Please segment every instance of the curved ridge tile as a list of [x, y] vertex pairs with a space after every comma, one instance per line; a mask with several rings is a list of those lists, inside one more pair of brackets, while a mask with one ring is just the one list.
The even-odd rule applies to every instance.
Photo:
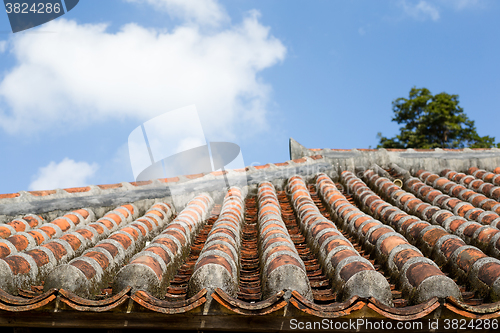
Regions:
[[450, 311], [461, 316], [468, 318], [484, 320], [489, 319], [496, 318], [500, 317], [500, 311], [489, 313], [479, 311], [475, 311], [470, 307], [465, 308], [453, 302], [450, 297], [449, 302], [444, 303], [444, 307]]
[[59, 238], [65, 233], [70, 231], [79, 226], [85, 225], [95, 220], [94, 212], [88, 208], [84, 208], [73, 211], [55, 219], [51, 223], [37, 224], [37, 227], [26, 231], [20, 231], [5, 239], [0, 239], [0, 258], [4, 258], [15, 253], [27, 251], [47, 242], [52, 239]]
[[354, 313], [359, 310], [363, 309], [368, 303], [364, 300], [357, 296], [352, 297], [343, 302], [331, 304], [332, 305], [318, 305], [311, 302], [298, 293], [293, 290], [290, 302], [294, 307], [303, 312], [317, 317], [328, 318], [336, 318], [345, 316], [350, 315]]
[[15, 219], [4, 224], [0, 224], [0, 239], [4, 239], [14, 235], [20, 232], [26, 232], [30, 230], [41, 226], [42, 224], [47, 223], [41, 216], [33, 215], [34, 214], [29, 214], [19, 218]]
[[219, 217], [212, 227], [207, 239], [196, 263], [188, 285], [188, 296], [193, 295], [203, 289], [212, 290], [219, 288], [231, 296], [236, 297], [238, 290], [238, 286], [241, 254], [240, 256], [242, 226], [244, 219], [244, 199], [240, 189], [236, 187], [231, 187], [225, 196]]
[[[459, 199], [451, 197], [434, 188], [439, 187], [451, 194], [454, 192], [463, 198], [467, 198], [474, 204], [476, 199], [482, 200], [474, 191], [466, 189], [462, 186], [424, 170], [419, 170], [420, 178], [410, 178], [405, 181], [405, 187], [420, 198], [433, 205], [427, 205], [420, 204], [418, 208], [411, 211], [407, 209], [407, 212], [413, 213], [421, 218], [434, 224], [439, 224], [448, 231], [456, 235], [469, 244], [473, 244], [492, 256], [500, 259], [500, 243], [497, 242], [500, 237], [500, 230], [496, 227], [500, 221], [500, 217], [495, 213], [485, 211]], [[390, 182], [388, 179], [378, 178], [384, 182]], [[424, 184], [421, 179], [433, 186]], [[417, 209], [423, 206], [425, 209]], [[479, 221], [474, 222], [470, 220]]]
[[143, 307], [147, 309], [152, 311], [170, 315], [177, 314], [181, 314], [189, 311], [201, 306], [202, 305], [206, 302], [206, 299], [207, 298], [203, 297], [186, 306], [178, 308], [163, 307], [159, 307], [149, 303], [145, 302], [141, 299], [134, 299], [134, 301], [141, 305]]
[[17, 296], [13, 296], [0, 289], [0, 303], [5, 303], [6, 305], [19, 306], [24, 306], [34, 304], [46, 299], [56, 294], [58, 290], [52, 289], [47, 291], [40, 295], [38, 295], [32, 298], [25, 298]]
[[500, 302], [490, 303], [478, 305], [470, 305], [463, 302], [452, 297], [447, 299], [447, 303], [448, 303], [461, 310], [469, 312], [476, 315], [487, 314], [495, 314], [500, 317]]
[[[486, 172], [488, 171], [475, 168], [470, 168], [467, 175], [463, 173], [458, 173], [448, 169], [442, 170], [440, 174], [442, 177], [469, 189], [477, 193], [476, 195], [473, 195], [467, 200], [476, 207], [482, 208], [482, 209], [500, 214], [500, 186], [485, 181], [483, 180], [489, 178], [498, 176], [497, 174]], [[468, 193], [466, 190], [464, 193]]]
[[[436, 209], [430, 219], [434, 225], [400, 211], [395, 206], [390, 206], [382, 217], [385, 223], [390, 224], [399, 231], [405, 234], [412, 243], [418, 245], [427, 255], [431, 256], [440, 264], [447, 264], [455, 274], [484, 296], [488, 296], [493, 300], [497, 300], [500, 296], [498, 286], [500, 282], [500, 261], [487, 256], [479, 249], [468, 245], [459, 237], [451, 234], [444, 228], [436, 224], [440, 222], [453, 221], [453, 213]], [[397, 185], [384, 186], [391, 182], [386, 178], [378, 176], [373, 170], [367, 170], [364, 175], [370, 185], [390, 201], [397, 203], [397, 199], [391, 199], [389, 194], [390, 188]], [[414, 186], [420, 184], [418, 180], [410, 179]], [[364, 186], [358, 181], [359, 188]], [[370, 191], [365, 188], [365, 192]], [[372, 192], [373, 196], [377, 195]]]
[[126, 296], [130, 292], [131, 288], [126, 288], [119, 292], [120, 293], [115, 294], [110, 297], [104, 299], [98, 300], [94, 300], [81, 297], [69, 291], [64, 289], [60, 289], [59, 292], [60, 296], [68, 300], [74, 304], [83, 306], [94, 307], [102, 307], [111, 305], [115, 303]]
[[[335, 209], [335, 201], [345, 202], [344, 207], [354, 207], [356, 212], [361, 212], [358, 208], [350, 204], [345, 198], [334, 200], [335, 196], [341, 194], [326, 175], [320, 175], [320, 187], [330, 184], [324, 200], [331, 205], [334, 217], [339, 220], [343, 227], [365, 244], [365, 248], [374, 252], [380, 261], [384, 263], [394, 278], [399, 281], [404, 293], [408, 295], [411, 303], [422, 303], [433, 297], [437, 297], [443, 299], [451, 295], [460, 298], [462, 294], [454, 281], [444, 275], [434, 262], [422, 255], [418, 248], [410, 244], [406, 238], [395, 230], [366, 214], [341, 218], [342, 209], [338, 205]], [[376, 211], [381, 212], [388, 208], [389, 204], [382, 200], [377, 196], [357, 177], [351, 172], [345, 171], [341, 173], [341, 178], [350, 193], [361, 202], [367, 211]]]
[[[323, 216], [312, 199], [305, 183], [301, 177], [295, 176], [289, 179], [287, 187], [293, 201], [293, 205], [299, 219], [301, 228], [309, 245], [318, 256], [320, 261], [337, 292], [341, 295], [344, 301], [354, 296], [367, 297], [375, 297], [385, 304], [392, 306], [392, 296], [389, 283], [379, 272], [375, 271], [374, 267], [356, 251], [352, 245], [342, 234], [333, 223]], [[329, 191], [324, 180], [322, 190]], [[318, 178], [319, 182], [325, 179]], [[327, 186], [334, 186], [333, 183]], [[350, 211], [355, 210], [350, 207]]]
[[[144, 243], [158, 233], [170, 220], [173, 214], [170, 205], [163, 203], [156, 203], [140, 218], [131, 223], [124, 225], [105, 239], [100, 241], [94, 246], [86, 251], [80, 256], [73, 259], [67, 264], [58, 266], [49, 273], [45, 281], [44, 288], [53, 288], [64, 289], [84, 298], [91, 298], [99, 293], [100, 289], [109, 283], [118, 269], [139, 249], [143, 247]], [[147, 219], [152, 225], [151, 230], [142, 221]]]
[[281, 215], [281, 210], [274, 186], [269, 182], [264, 182], [259, 184], [257, 197], [258, 205], [258, 217], [260, 260], [262, 273], [261, 278], [263, 289], [263, 297], [264, 299], [273, 295], [282, 290], [295, 290], [311, 301], [313, 300], [313, 296], [306, 271], [305, 266], [298, 253], [283, 221]]
[[[92, 222], [80, 227], [74, 231], [65, 233], [62, 237], [49, 240], [44, 244], [23, 253], [18, 253], [0, 260], [0, 288], [4, 289], [13, 294], [17, 294], [17, 288], [25, 289], [29, 289], [31, 285], [36, 285], [52, 270], [60, 264], [64, 264], [80, 253], [85, 249], [95, 244], [96, 242], [105, 237], [120, 224], [131, 221], [133, 215], [137, 213], [137, 208], [131, 204], [121, 206], [114, 210], [109, 212], [103, 217], [95, 222]], [[82, 215], [76, 211], [72, 212], [74, 217], [93, 219], [93, 212], [90, 210], [85, 210]], [[114, 216], [119, 217], [119, 223], [115, 222], [108, 228], [109, 223], [108, 216]]]
[[[468, 179], [469, 176], [473, 177], [470, 182], [474, 181], [474, 179], [478, 179], [491, 184], [498, 186], [500, 186], [500, 167], [498, 167], [491, 172], [486, 170], [472, 167], [467, 170], [467, 174], [461, 173], [455, 173], [453, 176], [459, 181], [463, 179]], [[499, 199], [500, 197], [498, 194], [495, 194], [496, 199]], [[449, 179], [452, 180], [454, 179]]]
[[155, 296], [163, 294], [168, 285], [167, 285], [182, 260], [188, 252], [192, 241], [208, 217], [211, 208], [213, 204], [213, 200], [209, 194], [204, 193], [193, 198], [179, 214], [165, 229], [162, 233], [157, 236], [140, 252], [133, 256], [129, 263], [117, 273], [113, 286], [113, 292], [119, 291], [130, 286], [133, 292], [140, 290], [144, 290]]
[[[500, 195], [500, 187], [495, 188], [491, 187], [484, 187], [484, 183], [480, 180], [476, 180], [473, 176], [457, 173], [452, 171], [444, 170], [441, 172], [447, 171], [444, 178], [425, 170], [418, 170], [419, 178], [411, 178], [406, 181], [406, 185], [410, 191], [429, 203], [436, 204], [442, 208], [452, 211], [454, 214], [472, 221], [485, 225], [489, 225], [494, 228], [500, 227], [500, 203], [482, 194], [476, 193], [480, 188], [488, 193], [492, 193], [497, 190]], [[435, 193], [431, 195], [429, 192]]]
[[1, 303], [0, 304], [0, 310], [2, 310], [12, 312], [22, 312], [35, 310], [39, 309], [56, 300], [56, 295], [52, 294], [40, 299], [36, 302], [25, 305], [12, 305]]
[[250, 303], [244, 302], [232, 297], [219, 288], [218, 287], [212, 295], [212, 296], [217, 302], [229, 310], [235, 313], [243, 315], [265, 315], [279, 310], [284, 307], [288, 304], [284, 298], [285, 292], [281, 291], [276, 294], [271, 296], [265, 300], [258, 302], [254, 303]]

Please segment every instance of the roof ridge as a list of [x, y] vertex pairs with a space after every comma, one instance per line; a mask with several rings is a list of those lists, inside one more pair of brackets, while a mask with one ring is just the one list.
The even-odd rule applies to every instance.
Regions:
[[[226, 178], [237, 179], [241, 178], [240, 183], [245, 187], [249, 175], [258, 175], [250, 177], [254, 182], [257, 179], [263, 179], [266, 177], [258, 177], [262, 173], [278, 173], [282, 176], [287, 175], [291, 176], [296, 173], [296, 166], [305, 167], [316, 164], [322, 164], [322, 170], [331, 165], [324, 161], [322, 155], [314, 155], [291, 160], [280, 163], [269, 163], [264, 165], [248, 166], [243, 169], [233, 169], [227, 170], [157, 179], [148, 181], [128, 182], [123, 182], [114, 184], [96, 185], [92, 185], [81, 187], [35, 191], [20, 191], [16, 193], [0, 194], [0, 216], [5, 215], [9, 215], [22, 214], [24, 206], [31, 213], [33, 213], [33, 204], [37, 202], [40, 207], [43, 202], [47, 202], [64, 199], [77, 199], [81, 201], [79, 205], [89, 206], [86, 202], [91, 198], [103, 196], [115, 196], [120, 193], [123, 198], [126, 193], [161, 190], [161, 197], [169, 194], [164, 192], [167, 187], [186, 187], [191, 184], [205, 182], [206, 187], [217, 189]], [[144, 197], [144, 193], [138, 193], [131, 201], [139, 200]], [[113, 202], [113, 204], [126, 202], [124, 200]], [[46, 212], [43, 208], [40, 212]], [[18, 208], [14, 208], [17, 204]]]

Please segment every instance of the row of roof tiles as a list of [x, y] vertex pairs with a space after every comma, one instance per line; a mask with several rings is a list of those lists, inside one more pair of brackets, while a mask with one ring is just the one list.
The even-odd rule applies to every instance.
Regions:
[[219, 217], [213, 225], [197, 260], [193, 274], [189, 281], [188, 295], [193, 295], [203, 289], [212, 289], [220, 288], [233, 297], [237, 296], [240, 266], [242, 225], [244, 218], [244, 208], [243, 197], [240, 189], [234, 187], [229, 189], [224, 199]]
[[[127, 311], [132, 323], [132, 318], [139, 321], [144, 320], [144, 311], [166, 315], [177, 315], [190, 314], [192, 319], [203, 314], [206, 310], [208, 305], [213, 312], [218, 314], [253, 315], [259, 316], [273, 314], [283, 317], [288, 312], [292, 312], [295, 316], [299, 314], [316, 316], [322, 318], [336, 318], [355, 315], [358, 313], [376, 318], [384, 317], [396, 320], [413, 320], [426, 317], [441, 306], [437, 298], [433, 298], [421, 304], [403, 309], [396, 309], [385, 305], [372, 298], [366, 299], [355, 296], [344, 302], [340, 302], [326, 306], [322, 306], [312, 303], [296, 291], [292, 291], [288, 297], [283, 290], [261, 302], [251, 303], [243, 302], [228, 295], [223, 290], [218, 288], [209, 296], [208, 291], [204, 289], [195, 295], [184, 301], [177, 301], [171, 302], [155, 298], [143, 291], [138, 291], [131, 295], [129, 288], [107, 299], [99, 301], [83, 299], [68, 291], [52, 289], [39, 296], [29, 299], [15, 298], [0, 291], [0, 310], [10, 312], [49, 311], [66, 317], [68, 311], [82, 311], [97, 315], [94, 317], [86, 316], [96, 321], [103, 312], [111, 312], [115, 313]], [[449, 301], [445, 308], [455, 314], [466, 314], [471, 318], [490, 318], [491, 314], [478, 309], [474, 312], [466, 304]], [[112, 323], [112, 317], [105, 320]], [[135, 313], [139, 314], [138, 318]]]
[[[386, 148], [368, 149], [364, 148], [342, 149], [335, 149], [313, 148], [309, 148], [310, 151], [316, 152], [328, 150], [328, 151], [339, 152], [361, 151], [362, 152], [374, 152], [383, 150], [391, 152], [409, 152], [413, 151], [420, 152], [438, 152], [443, 151], [450, 152], [454, 152], [458, 153], [466, 151], [491, 151], [491, 148], [464, 148], [460, 149], [442, 148], [427, 149], [413, 148]], [[500, 171], [498, 168], [494, 170], [496, 173], [500, 173], [496, 171]], [[495, 149], [497, 148], [492, 148]]]
[[274, 186], [270, 183], [266, 182], [261, 184], [258, 189], [258, 205], [259, 209], [258, 220], [260, 239], [260, 251], [264, 292], [264, 297], [268, 297], [284, 289], [295, 290], [309, 300], [313, 300], [312, 291], [307, 276], [305, 264], [300, 257], [283, 221], [281, 215], [281, 210]]
[[[354, 295], [359, 295], [365, 297], [374, 297], [383, 304], [392, 305], [392, 296], [389, 284], [381, 274], [377, 272], [371, 262], [361, 256], [349, 241], [342, 235], [333, 222], [326, 219], [321, 215], [309, 196], [303, 180], [295, 176], [288, 184], [303, 227], [306, 231], [310, 246], [316, 251], [327, 273], [330, 277], [333, 285], [344, 300], [350, 298]], [[327, 205], [331, 206], [337, 199], [336, 195], [340, 195], [339, 199], [348, 204], [347, 200], [342, 196], [328, 176], [320, 174], [317, 179], [318, 190]], [[333, 209], [334, 217], [337, 212]]]
[[26, 232], [32, 229], [40, 226], [47, 222], [40, 216], [29, 214], [19, 218], [15, 219], [4, 224], [0, 225], [0, 238], [4, 239], [14, 235], [20, 232]]
[[[495, 280], [489, 284], [490, 265], [481, 257], [461, 258], [476, 251], [460, 244], [461, 253], [454, 258], [443, 244], [447, 239], [456, 243], [458, 238], [439, 228], [401, 211], [379, 197], [351, 173], [344, 172], [342, 180], [368, 214], [364, 213], [345, 196], [326, 175], [319, 175], [316, 180], [317, 190], [331, 212], [334, 223], [320, 213], [301, 177], [289, 178], [287, 189], [303, 234], [344, 303], [335, 303], [326, 308], [312, 302], [311, 291], [306, 267], [283, 221], [278, 198], [272, 183], [261, 183], [257, 195], [259, 240], [263, 295], [283, 304], [281, 290], [296, 290], [293, 299], [297, 307], [319, 315], [330, 313], [329, 309], [338, 307], [346, 309], [364, 297], [378, 309], [391, 313], [392, 293], [387, 279], [398, 277], [402, 289], [415, 304], [426, 302], [434, 296], [448, 298], [450, 303], [464, 307], [458, 286], [441, 271], [434, 262], [423, 255], [436, 246], [443, 250], [440, 256], [452, 262], [467, 275], [476, 262], [485, 263], [473, 277], [494, 291]], [[12, 280], [15, 286], [29, 287], [40, 281], [40, 277], [29, 280], [25, 276], [44, 271], [41, 276], [47, 276], [45, 287], [48, 294], [53, 286], [70, 295], [76, 294], [87, 298], [91, 297], [110, 280], [116, 271], [125, 264], [114, 280], [113, 292], [124, 297], [129, 294], [139, 303], [152, 309], [159, 304], [173, 306], [155, 298], [164, 294], [165, 288], [188, 253], [194, 238], [206, 220], [214, 202], [207, 194], [197, 197], [170, 223], [172, 213], [168, 205], [156, 204], [140, 219], [138, 209], [132, 205], [121, 207], [98, 220], [63, 236], [73, 234], [76, 239], [65, 239], [61, 249], [72, 249], [72, 253], [59, 262], [53, 260], [51, 264], [71, 270], [79, 283], [68, 283], [62, 288], [64, 274], [38, 268], [43, 266], [43, 260], [34, 258], [29, 251], [17, 255], [28, 262], [29, 270]], [[225, 199], [219, 218], [214, 225], [195, 265], [189, 295], [199, 303], [204, 290], [217, 290], [214, 297], [223, 304], [237, 304], [241, 309], [252, 308], [234, 300], [240, 268], [240, 252], [244, 209], [241, 193], [238, 189], [231, 189]], [[374, 265], [357, 251], [351, 241], [345, 239], [344, 232], [350, 233], [382, 264], [389, 276], [383, 276]], [[102, 238], [81, 242], [82, 234], [76, 231], [91, 228], [93, 236], [102, 231]], [[8, 257], [1, 260], [3, 270], [9, 269], [11, 276], [15, 265], [8, 265]], [[428, 213], [430, 208], [419, 203], [415, 208], [417, 213]], [[163, 229], [162, 233], [143, 249], [141, 245]], [[400, 208], [407, 204], [402, 194], [397, 202]], [[408, 239], [384, 223], [395, 226], [406, 235]], [[206, 279], [215, 275], [222, 279]], [[42, 249], [51, 262], [51, 255]], [[389, 189], [401, 194], [391, 185]], [[440, 290], [435, 288], [436, 283], [441, 286]], [[391, 182], [387, 179], [381, 186]], [[107, 237], [107, 241], [98, 242]], [[57, 238], [45, 244], [61, 239]]]
[[[132, 204], [119, 207], [108, 213], [97, 221], [86, 224], [82, 222], [80, 227], [72, 232], [68, 227], [68, 231], [59, 237], [50, 238], [46, 241], [42, 238], [37, 246], [32, 242], [28, 242], [30, 236], [19, 234], [0, 241], [0, 245], [14, 245], [14, 249], [10, 246], [9, 251], [0, 261], [0, 271], [2, 276], [0, 288], [16, 295], [18, 288], [29, 289], [31, 285], [36, 285], [42, 281], [48, 273], [57, 266], [66, 262], [104, 238], [109, 237], [111, 232], [116, 230], [120, 226], [132, 221], [134, 214], [137, 214], [137, 208]], [[78, 212], [74, 212], [65, 215], [79, 216], [80, 221], [84, 221], [84, 215], [91, 222], [94, 216], [90, 209], [83, 209]], [[11, 237], [25, 237], [26, 241], [18, 240], [12, 242]], [[69, 223], [70, 219], [61, 219], [57, 220]], [[25, 244], [34, 245], [30, 247]]]
[[118, 272], [114, 284], [114, 292], [118, 291], [130, 286], [134, 290], [142, 289], [147, 291], [153, 295], [158, 296], [164, 293], [168, 283], [187, 254], [194, 237], [207, 218], [213, 205], [213, 199], [207, 194], [200, 194], [191, 200], [183, 211], [169, 224], [161, 234], [154, 238], [148, 246], [134, 256], [130, 262]]
[[[441, 175], [472, 190], [485, 195], [490, 198], [497, 200], [500, 198], [500, 187], [494, 185], [500, 185], [500, 174], [493, 173], [475, 168], [470, 168], [469, 171], [470, 175], [453, 171], [446, 169], [441, 172]], [[490, 201], [486, 201], [481, 205], [487, 205], [486, 209], [495, 211], [498, 209], [500, 212], [500, 207], [493, 208], [497, 203]]]
[[131, 223], [124, 224], [105, 239], [100, 241], [92, 247], [88, 249], [81, 255], [71, 260], [68, 264], [60, 265], [50, 272], [45, 280], [44, 289], [47, 290], [53, 288], [62, 288], [78, 294], [84, 297], [90, 297], [97, 293], [111, 281], [118, 270], [137, 250], [142, 248], [147, 240], [151, 239], [156, 234], [169, 222], [172, 215], [171, 207], [163, 203], [159, 203], [154, 205], [147, 211], [145, 215]]
[[[413, 194], [426, 201], [431, 203], [435, 202], [437, 205], [428, 205], [425, 212], [417, 213], [426, 219], [442, 225], [448, 230], [461, 237], [466, 241], [475, 245], [481, 248], [492, 255], [498, 257], [500, 253], [500, 245], [496, 243], [500, 235], [494, 236], [499, 232], [498, 227], [500, 220], [499, 216], [495, 213], [485, 211], [479, 208], [474, 208], [471, 204], [464, 202], [457, 198], [451, 197], [444, 195], [439, 190], [428, 190], [429, 186], [417, 179], [413, 178], [406, 181], [406, 185]], [[436, 195], [432, 193], [440, 193]], [[470, 201], [474, 202], [474, 198]], [[434, 200], [431, 198], [436, 197]]]
[[[426, 196], [429, 192], [433, 191], [433, 194], [429, 196], [429, 200], [435, 201], [437, 205], [444, 205], [453, 209], [457, 215], [486, 224], [494, 223], [499, 221], [500, 216], [494, 212], [500, 211], [500, 203], [494, 199], [490, 199], [484, 195], [476, 193], [477, 192], [462, 185], [435, 174], [421, 170], [423, 172], [418, 172], [414, 174], [427, 184], [431, 184], [433, 186], [425, 186], [421, 189], [422, 195]], [[484, 207], [484, 209], [473, 207]], [[450, 195], [455, 198], [452, 200]], [[469, 201], [464, 203], [462, 200]], [[436, 190], [436, 188], [440, 189], [441, 191]], [[416, 184], [420, 183], [416, 180]], [[443, 192], [448, 195], [443, 195]]]
[[[430, 255], [435, 257], [435, 261], [442, 265], [450, 267], [458, 279], [467, 281], [469, 287], [491, 300], [496, 301], [500, 299], [500, 261], [484, 254], [480, 249], [466, 244], [463, 239], [464, 234], [453, 235], [455, 221], [464, 222], [461, 218], [424, 203], [410, 194], [394, 185], [383, 188], [384, 184], [392, 183], [387, 179], [379, 176], [371, 170], [369, 182], [388, 198], [399, 205], [405, 212], [416, 212], [417, 216], [425, 220], [425, 222], [416, 218], [410, 218], [410, 222], [403, 222], [400, 228], [411, 234], [415, 242], [424, 245], [423, 250]], [[390, 214], [399, 214], [397, 210]], [[383, 211], [384, 215], [391, 211]], [[407, 203], [414, 202], [413, 206]], [[386, 218], [391, 219], [391, 215]]]
[[[94, 214], [92, 210], [88, 209], [80, 209], [66, 214], [56, 219], [49, 223], [40, 223], [45, 220], [38, 220], [40, 226], [27, 231], [27, 232], [12, 230], [8, 233], [3, 233], [2, 238], [0, 241], [0, 258], [22, 251], [29, 250], [44, 243], [53, 238], [60, 238], [64, 232], [73, 230], [78, 226], [86, 225], [94, 220]], [[5, 227], [14, 224], [23, 219], [16, 219], [4, 225]]]
[[[397, 232], [391, 227], [377, 220], [372, 219], [356, 224], [357, 220], [353, 218], [352, 229], [367, 245], [387, 266], [392, 275], [399, 277], [399, 282], [402, 286], [404, 291], [413, 303], [420, 303], [432, 297], [446, 297], [450, 296], [459, 299], [461, 298], [459, 287], [439, 269], [436, 263], [423, 255], [419, 249], [411, 244], [401, 233]], [[375, 215], [382, 212], [387, 213], [392, 208], [394, 214], [398, 210], [375, 194], [365, 183], [350, 172], [343, 172], [342, 179], [348, 188], [363, 205], [367, 211]], [[410, 235], [409, 231], [416, 229], [422, 230], [430, 225], [415, 218], [408, 214], [400, 213], [398, 217], [399, 221], [394, 220], [394, 224], [405, 219], [406, 225], [400, 228], [401, 232]]]

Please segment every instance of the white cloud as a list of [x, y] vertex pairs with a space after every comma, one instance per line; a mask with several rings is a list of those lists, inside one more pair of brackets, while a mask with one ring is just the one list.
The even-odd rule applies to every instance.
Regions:
[[486, 0], [481, 1], [477, 0], [444, 0], [432, 1], [421, 0], [417, 1], [409, 0], [399, 0], [398, 5], [402, 8], [405, 14], [415, 19], [423, 21], [429, 19], [436, 21], [440, 19], [442, 11], [451, 9], [457, 11], [474, 8], [485, 9], [490, 1]]
[[211, 25], [217, 25], [222, 22], [227, 21], [228, 17], [223, 8], [214, 0], [126, 0], [124, 1], [143, 4], [144, 3], [151, 5], [156, 9], [168, 12], [170, 15], [179, 17], [185, 20], [192, 21], [199, 23]]
[[364, 35], [369, 34], [371, 30], [371, 24], [367, 23], [362, 25], [358, 28], [358, 33], [363, 36]]
[[251, 12], [241, 23], [207, 33], [202, 32], [199, 26], [190, 24], [182, 25], [169, 32], [147, 29], [136, 24], [125, 25], [116, 33], [107, 32], [107, 26], [102, 24], [79, 24], [61, 18], [44, 25], [44, 29], [58, 32], [51, 34], [20, 34], [13, 37], [10, 45], [17, 64], [4, 77], [0, 84], [0, 128], [13, 134], [21, 131], [48, 131], [57, 128], [75, 128], [95, 122], [101, 123], [107, 120], [133, 119], [139, 123], [165, 112], [192, 104], [196, 104], [206, 134], [212, 140], [220, 134], [228, 138], [234, 137], [235, 128], [244, 126], [246, 134], [258, 132], [266, 126], [266, 108], [271, 87], [258, 78], [258, 73], [284, 59], [286, 50], [282, 43], [271, 35], [268, 28], [259, 23], [257, 12]]
[[89, 185], [89, 178], [93, 177], [98, 168], [97, 163], [89, 164], [85, 162], [76, 162], [71, 159], [65, 158], [59, 163], [51, 162], [46, 166], [40, 168], [34, 180], [30, 183], [29, 188], [31, 190], [47, 190], [59, 188], [68, 188], [72, 187], [85, 186]]
[[477, 0], [456, 0], [455, 3], [458, 9], [462, 9], [467, 7], [471, 7], [475, 6], [479, 4], [479, 1]]
[[119, 147], [117, 149], [114, 153], [110, 153], [110, 156], [111, 157], [99, 164], [99, 170], [92, 179], [92, 184], [96, 185], [103, 184], [118, 183], [126, 181], [134, 181], [133, 173], [130, 159], [129, 154], [129, 150], [126, 142]]
[[439, 20], [440, 16], [439, 9], [435, 6], [426, 1], [421, 0], [416, 3], [413, 1], [405, 0], [398, 2], [403, 9], [406, 15], [418, 20], [424, 20], [431, 19], [435, 21]]
[[441, 0], [441, 2], [445, 5], [450, 6], [458, 10], [479, 6], [481, 6], [484, 4], [484, 0], [481, 4], [481, 2], [477, 0]]
[[1, 53], [5, 52], [7, 45], [7, 41], [0, 41], [0, 53]]

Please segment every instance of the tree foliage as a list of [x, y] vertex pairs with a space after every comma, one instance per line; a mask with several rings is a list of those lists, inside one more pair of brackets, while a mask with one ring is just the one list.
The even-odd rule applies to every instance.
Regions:
[[488, 148], [495, 147], [495, 138], [488, 136], [478, 136], [474, 121], [470, 120], [459, 105], [458, 95], [450, 95], [444, 92], [434, 95], [426, 88], [417, 89], [413, 87], [409, 94], [409, 98], [398, 98], [391, 103], [394, 114], [392, 120], [403, 126], [400, 129], [400, 134], [392, 138], [387, 138], [378, 133], [380, 141], [379, 148], [421, 148], [425, 149], [438, 148]]

